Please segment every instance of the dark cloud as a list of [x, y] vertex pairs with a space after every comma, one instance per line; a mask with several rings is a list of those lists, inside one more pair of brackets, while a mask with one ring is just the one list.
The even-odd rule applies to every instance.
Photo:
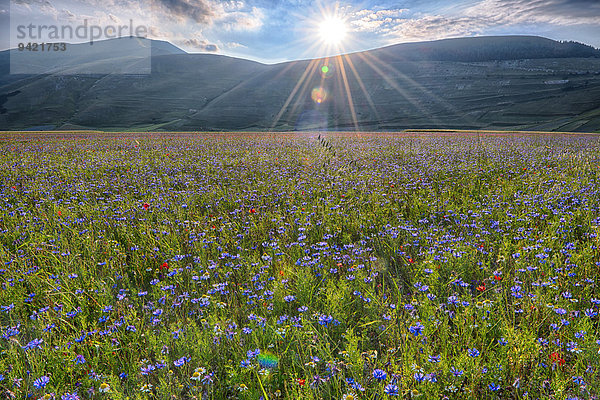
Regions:
[[170, 17], [174, 17], [178, 19], [190, 19], [198, 23], [205, 24], [210, 24], [215, 16], [216, 14], [215, 7], [208, 0], [153, 0], [154, 5], [163, 9]]
[[10, 5], [8, 0], [0, 0], [0, 51], [4, 50], [9, 48], [10, 42], [9, 44], [10, 32], [10, 26], [9, 9]]
[[32, 5], [36, 4], [37, 5], [52, 6], [50, 2], [46, 0], [13, 0], [15, 4], [21, 4]]
[[364, 26], [385, 35], [406, 40], [424, 40], [476, 35], [485, 33], [488, 28], [507, 27], [520, 25], [535, 25], [546, 24], [552, 26], [563, 26], [596, 25], [600, 24], [600, 0], [482, 0], [463, 9], [460, 13], [441, 15], [427, 15], [416, 18], [400, 18], [392, 19], [388, 24], [382, 23], [380, 27], [376, 24], [385, 21], [384, 16], [370, 20]]
[[187, 46], [192, 47], [195, 49], [208, 52], [217, 52], [219, 49], [217, 45], [215, 44], [210, 43], [205, 40], [201, 40], [194, 38], [192, 39], [187, 39], [182, 42], [183, 45]]
[[563, 25], [588, 24], [593, 24], [600, 21], [600, 1], [596, 0], [484, 0], [472, 7], [466, 12], [484, 17], [491, 21], [503, 24], [526, 23], [547, 23]]

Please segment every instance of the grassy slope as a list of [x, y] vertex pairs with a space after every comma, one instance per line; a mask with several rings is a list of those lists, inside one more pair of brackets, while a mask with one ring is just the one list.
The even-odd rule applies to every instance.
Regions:
[[[136, 76], [126, 75], [36, 76], [28, 77], [0, 74], [0, 94], [17, 93], [3, 99], [6, 112], [0, 115], [0, 125], [9, 129], [21, 129], [43, 125], [84, 127], [117, 130], [263, 130], [273, 127], [279, 130], [324, 128], [349, 129], [354, 127], [352, 111], [341, 72], [343, 64], [359, 129], [371, 130], [395, 130], [407, 128], [485, 128], [590, 131], [600, 130], [600, 59], [549, 59], [479, 62], [408, 60], [410, 52], [399, 53], [395, 47], [355, 54], [343, 59], [330, 59], [330, 77], [324, 79], [319, 71], [324, 60], [311, 64], [308, 60], [270, 66], [222, 56], [177, 54], [163, 44], [152, 60], [152, 74]], [[328, 91], [328, 98], [320, 105], [311, 100], [311, 90], [321, 85]], [[0, 70], [7, 72], [6, 53], [0, 53]], [[563, 84], [545, 84], [561, 80], [569, 80]]]

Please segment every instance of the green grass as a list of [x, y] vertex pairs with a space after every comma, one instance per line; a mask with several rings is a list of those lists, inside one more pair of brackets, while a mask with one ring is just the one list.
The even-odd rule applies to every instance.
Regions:
[[[121, 137], [97, 135], [5, 137], [0, 144], [1, 159], [0, 180], [0, 326], [0, 392], [18, 398], [60, 398], [76, 391], [81, 398], [140, 399], [277, 399], [380, 399], [389, 397], [470, 399], [597, 398], [599, 379], [598, 291], [600, 214], [598, 137], [593, 135], [542, 135], [473, 136], [465, 132], [456, 136], [424, 135], [329, 134], [321, 140], [315, 135], [191, 135], [125, 134]], [[49, 377], [45, 388], [35, 379]]]

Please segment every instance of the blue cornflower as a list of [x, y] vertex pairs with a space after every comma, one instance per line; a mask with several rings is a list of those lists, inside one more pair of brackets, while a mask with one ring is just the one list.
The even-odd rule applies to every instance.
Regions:
[[419, 336], [423, 331], [424, 330], [424, 326], [419, 322], [417, 322], [414, 326], [410, 326], [409, 328], [409, 332], [411, 333], [415, 336]]
[[25, 350], [36, 349], [34, 348], [42, 349], [42, 345], [43, 341], [42, 339], [36, 339], [38, 338], [34, 339], [24, 346], [21, 347]]
[[213, 379], [214, 373], [210, 372], [212, 373], [207, 374], [202, 378], [201, 383], [204, 384], [209, 385], [213, 383]]
[[154, 365], [150, 364], [149, 365], [145, 367], [143, 365], [141, 368], [141, 374], [144, 375], [148, 375], [153, 372], [156, 368]]
[[82, 364], [86, 362], [86, 361], [83, 355], [77, 355], [73, 360], [74, 363], [75, 361], [75, 365], [80, 364]]
[[463, 370], [458, 370], [453, 365], [450, 369], [450, 371], [454, 376], [458, 377], [462, 376], [464, 372]]
[[391, 384], [386, 385], [384, 389], [384, 393], [390, 396], [398, 396], [399, 392], [398, 391], [398, 386], [394, 384], [390, 383]]
[[373, 372], [373, 377], [376, 379], [381, 380], [385, 380], [387, 376], [387, 373], [384, 371], [380, 369], [375, 369]]
[[174, 365], [177, 367], [179, 367], [192, 360], [188, 357], [184, 356], [179, 359], [174, 361]]
[[423, 372], [418, 372], [413, 375], [413, 376], [415, 380], [419, 383], [423, 382], [426, 378], [425, 374], [421, 373]]
[[33, 381], [33, 386], [37, 389], [41, 389], [45, 387], [49, 382], [49, 377], [45, 376], [42, 376]]
[[578, 385], [584, 385], [585, 383], [585, 382], [581, 376], [572, 376], [573, 383], [577, 384]]
[[66, 393], [61, 396], [61, 400], [80, 400], [80, 398], [75, 391], [72, 393]]
[[295, 296], [291, 295], [289, 295], [284, 297], [284, 301], [288, 302], [288, 303], [292, 302], [296, 299]]
[[254, 349], [256, 350], [249, 350], [247, 351], [247, 355], [248, 359], [252, 359], [256, 357], [260, 354], [260, 350], [258, 349]]
[[431, 355], [428, 358], [429, 362], [434, 363], [439, 363], [441, 359], [441, 356], [439, 355], [435, 356]]
[[494, 383], [490, 383], [488, 386], [491, 391], [495, 391], [494, 392], [499, 390], [500, 388], [500, 386]]
[[469, 356], [474, 358], [479, 356], [480, 354], [479, 350], [475, 349], [477, 348], [471, 348], [473, 349], [468, 349], [468, 354]]
[[346, 381], [351, 388], [358, 391], [364, 392], [365, 390], [361, 385], [360, 383], [356, 382], [355, 382], [353, 378], [346, 378]]

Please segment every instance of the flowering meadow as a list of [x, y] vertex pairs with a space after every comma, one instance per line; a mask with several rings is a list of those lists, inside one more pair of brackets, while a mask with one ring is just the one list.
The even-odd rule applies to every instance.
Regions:
[[0, 397], [22, 399], [346, 399], [597, 399], [600, 395], [600, 275], [600, 144], [599, 135], [351, 134], [88, 134], [23, 134], [0, 136]]

